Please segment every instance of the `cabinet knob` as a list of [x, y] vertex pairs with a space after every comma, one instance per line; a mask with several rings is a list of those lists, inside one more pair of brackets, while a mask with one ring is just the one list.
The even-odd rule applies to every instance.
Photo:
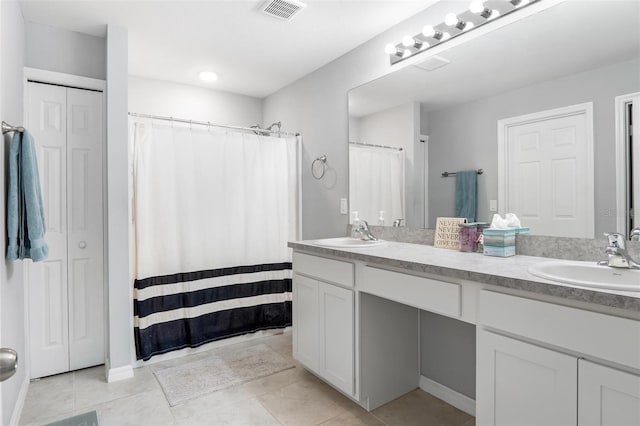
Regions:
[[82, 249], [86, 248], [87, 245], [85, 241], [80, 241], [78, 245], [79, 248]]

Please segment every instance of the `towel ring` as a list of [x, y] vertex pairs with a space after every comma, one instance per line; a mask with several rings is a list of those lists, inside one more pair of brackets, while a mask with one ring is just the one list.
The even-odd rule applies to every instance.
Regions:
[[[322, 155], [314, 160], [312, 163], [311, 167], [311, 171], [313, 176], [316, 180], [319, 180], [323, 178], [325, 174], [326, 169], [326, 165], [327, 159], [326, 155]], [[320, 174], [316, 173], [316, 163], [318, 163], [319, 161], [322, 168], [322, 170]]]

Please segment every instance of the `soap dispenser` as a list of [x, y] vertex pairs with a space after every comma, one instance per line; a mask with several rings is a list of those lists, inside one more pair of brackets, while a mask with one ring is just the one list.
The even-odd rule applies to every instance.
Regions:
[[358, 214], [357, 210], [352, 212], [351, 231], [351, 237], [354, 238], [360, 238], [360, 219], [358, 218]]

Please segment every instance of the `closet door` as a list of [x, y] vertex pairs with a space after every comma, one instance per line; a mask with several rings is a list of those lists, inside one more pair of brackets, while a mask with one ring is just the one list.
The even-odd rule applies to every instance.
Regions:
[[29, 287], [29, 326], [31, 378], [41, 377], [104, 363], [103, 204], [103, 173], [102, 160], [103, 128], [102, 93], [38, 83], [28, 83], [27, 127], [34, 137], [37, 149], [46, 228], [45, 239], [49, 247], [49, 257], [43, 262], [26, 261], [26, 281]]
[[36, 142], [46, 229], [45, 237], [49, 248], [49, 254], [46, 260], [34, 263], [28, 260], [26, 271], [29, 294], [29, 312], [31, 379], [67, 371], [69, 367], [68, 332], [67, 253], [67, 179], [66, 175], [67, 163], [67, 121], [66, 88], [62, 87], [36, 83], [29, 83], [28, 93], [27, 118], [28, 128]]
[[98, 92], [67, 88], [67, 206], [68, 242], [69, 344], [69, 369], [74, 370], [104, 363], [103, 244], [102, 139], [102, 94]]

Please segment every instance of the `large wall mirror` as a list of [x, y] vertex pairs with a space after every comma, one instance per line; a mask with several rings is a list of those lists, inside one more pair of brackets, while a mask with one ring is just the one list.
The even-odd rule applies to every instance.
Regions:
[[532, 234], [591, 238], [607, 231], [626, 231], [640, 224], [640, 136], [634, 141], [630, 128], [640, 129], [640, 1], [566, 1], [433, 56], [425, 52], [421, 61], [349, 91], [350, 210], [371, 223], [389, 225], [399, 218], [409, 227], [434, 227], [437, 217], [455, 215], [455, 176], [443, 177], [443, 172], [483, 169], [477, 179], [477, 220], [489, 222], [494, 213], [515, 212]]

